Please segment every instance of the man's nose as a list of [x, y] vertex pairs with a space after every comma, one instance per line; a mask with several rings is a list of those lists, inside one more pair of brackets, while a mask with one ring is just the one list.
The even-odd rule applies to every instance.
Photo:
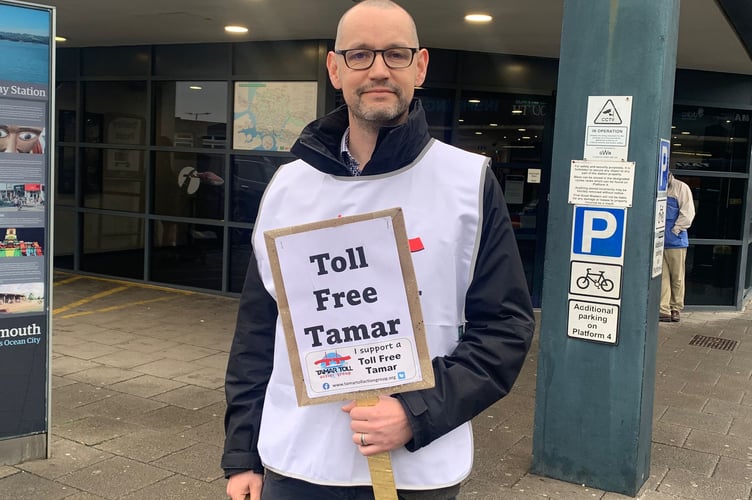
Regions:
[[379, 79], [390, 76], [389, 75], [390, 68], [386, 65], [383, 53], [376, 53], [374, 62], [369, 70], [369, 75], [372, 77], [370, 78]]

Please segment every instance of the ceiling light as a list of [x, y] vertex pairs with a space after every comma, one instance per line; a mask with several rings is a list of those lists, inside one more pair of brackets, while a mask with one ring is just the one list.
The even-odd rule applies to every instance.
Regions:
[[229, 25], [224, 28], [226, 32], [239, 34], [246, 33], [248, 32], [248, 28], [243, 26], [231, 25]]
[[475, 135], [481, 135], [484, 134], [480, 131], [477, 131], [476, 130]]
[[55, 36], [55, 41], [58, 42], [66, 42], [67, 40], [67, 38], [62, 36]]
[[676, 147], [680, 147], [683, 145], [680, 143], [673, 143], [673, 146]]
[[481, 102], [479, 99], [468, 99], [468, 102], [473, 104], [477, 104]]
[[517, 130], [521, 132], [525, 132], [526, 130], [526, 128], [518, 128]]
[[690, 135], [690, 132], [688, 131], [683, 131], [682, 130], [681, 135]]
[[532, 138], [529, 136], [523, 136], [522, 139], [526, 140], [530, 140]]
[[196, 85], [193, 85], [189, 86], [189, 89], [194, 90], [202, 90], [203, 88], [202, 86]]
[[489, 126], [494, 127], [498, 127], [498, 124], [496, 123], [490, 123]]
[[487, 23], [491, 21], [493, 17], [487, 14], [481, 14], [478, 13], [474, 14], [469, 14], [465, 16], [465, 20], [472, 23]]
[[523, 112], [523, 110], [519, 109], [514, 109], [510, 112], [513, 114], [522, 114]]

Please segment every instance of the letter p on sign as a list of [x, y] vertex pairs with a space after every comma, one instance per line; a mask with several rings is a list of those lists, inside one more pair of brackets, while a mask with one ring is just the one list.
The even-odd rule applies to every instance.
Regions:
[[621, 208], [581, 207], [576, 205], [574, 217], [572, 253], [580, 255], [589, 255], [622, 258], [623, 254], [625, 228], [626, 210]]

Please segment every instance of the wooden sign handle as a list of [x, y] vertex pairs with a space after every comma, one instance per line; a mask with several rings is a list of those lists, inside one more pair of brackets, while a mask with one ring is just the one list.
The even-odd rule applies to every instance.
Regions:
[[[367, 457], [374, 495], [375, 500], [398, 500], [391, 461], [390, 452], [383, 452]], [[375, 406], [379, 401], [378, 397], [360, 399], [356, 401], [356, 406]]]

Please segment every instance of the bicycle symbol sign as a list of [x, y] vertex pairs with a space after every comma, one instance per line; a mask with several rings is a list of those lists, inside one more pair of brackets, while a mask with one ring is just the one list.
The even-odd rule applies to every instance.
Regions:
[[605, 292], [610, 292], [614, 287], [614, 282], [604, 276], [604, 270], [600, 270], [600, 272], [591, 272], [591, 268], [587, 268], [586, 274], [577, 278], [576, 285], [581, 289], [586, 289], [590, 286], [591, 282], [595, 288], [599, 288]]
[[617, 265], [595, 262], [571, 261], [570, 288], [569, 293], [572, 294], [615, 299], [619, 299], [621, 294], [621, 285], [622, 267]]

